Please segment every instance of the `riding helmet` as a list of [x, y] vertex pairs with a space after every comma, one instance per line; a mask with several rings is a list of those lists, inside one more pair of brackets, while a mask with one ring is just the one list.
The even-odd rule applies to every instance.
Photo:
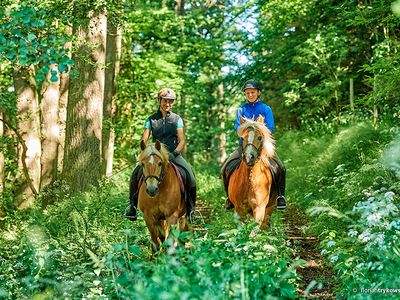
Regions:
[[244, 91], [249, 88], [252, 88], [257, 89], [261, 91], [262, 89], [261, 85], [258, 81], [254, 80], [247, 80], [243, 86], [242, 89], [242, 91]]
[[176, 99], [176, 95], [174, 91], [170, 88], [162, 88], [158, 93], [158, 99], [167, 99], [174, 100]]

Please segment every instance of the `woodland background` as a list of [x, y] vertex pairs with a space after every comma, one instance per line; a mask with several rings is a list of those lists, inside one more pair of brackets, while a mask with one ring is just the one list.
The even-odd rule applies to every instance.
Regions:
[[[258, 298], [266, 297], [293, 298], [325, 292], [322, 297], [373, 298], [374, 294], [359, 294], [361, 288], [399, 289], [400, 224], [398, 220], [400, 161], [399, 121], [400, 117], [400, 1], [300, 1], [217, 1], [164, 0], [160, 1], [90, 1], [72, 0], [16, 1], [0, 0], [0, 298], [160, 298], [165, 299], [202, 298]], [[148, 248], [148, 236], [142, 219], [133, 224], [123, 219], [123, 212], [128, 203], [128, 178], [136, 162], [144, 121], [157, 107], [156, 92], [167, 85], [179, 94], [173, 109], [184, 119], [187, 142], [186, 157], [194, 167], [198, 180], [200, 205], [206, 221], [190, 234], [175, 232], [174, 237], [197, 245], [189, 249], [166, 244], [167, 254], [153, 257]], [[218, 168], [237, 145], [233, 124], [236, 108], [245, 101], [240, 89], [244, 81], [250, 78], [258, 80], [263, 84], [263, 99], [273, 110], [277, 126], [275, 134], [278, 150], [288, 170], [288, 212], [276, 215], [272, 230], [252, 240], [246, 237], [253, 224], [239, 224], [231, 214], [223, 210], [224, 196]], [[308, 250], [289, 237], [291, 227], [298, 229], [298, 234], [315, 237], [317, 252], [322, 255], [320, 270], [306, 275], [307, 261], [300, 253]], [[326, 271], [331, 276], [317, 277]]]

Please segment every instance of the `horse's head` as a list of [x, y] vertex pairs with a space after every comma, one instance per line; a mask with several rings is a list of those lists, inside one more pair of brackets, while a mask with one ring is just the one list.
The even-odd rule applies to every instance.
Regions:
[[157, 140], [154, 144], [149, 144], [147, 147], [142, 140], [141, 145], [142, 152], [139, 157], [139, 162], [141, 165], [143, 170], [144, 180], [146, 187], [146, 192], [150, 197], [154, 197], [158, 192], [159, 185], [162, 181], [164, 177], [166, 172], [165, 167], [168, 163], [168, 152], [164, 146]]
[[242, 152], [243, 160], [247, 166], [252, 167], [261, 158], [267, 159], [274, 156], [274, 141], [271, 135], [270, 131], [265, 125], [263, 116], [260, 115], [256, 121], [241, 118], [240, 120], [242, 124], [238, 130], [238, 135], [243, 139], [242, 148]]

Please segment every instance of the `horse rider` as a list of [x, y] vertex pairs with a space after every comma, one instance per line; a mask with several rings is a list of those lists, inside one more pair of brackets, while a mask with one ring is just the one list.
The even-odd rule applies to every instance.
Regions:
[[[248, 119], [255, 120], [261, 115], [263, 116], [266, 127], [272, 132], [274, 131], [274, 119], [272, 110], [269, 106], [262, 102], [260, 98], [262, 88], [259, 82], [255, 80], [247, 80], [243, 86], [242, 90], [247, 100], [248, 101], [237, 110], [234, 128], [237, 134], [238, 129], [241, 124], [240, 119], [243, 117]], [[286, 170], [276, 154], [270, 166], [273, 179], [273, 185], [277, 192], [277, 209], [286, 209], [285, 190], [285, 180]], [[242, 139], [240, 139], [239, 146], [230, 156], [224, 164], [221, 170], [221, 175], [223, 179], [226, 194], [228, 195], [228, 191], [229, 179], [233, 172], [240, 164], [242, 153]], [[234, 207], [228, 196], [225, 205], [228, 210]]]
[[[169, 160], [178, 166], [183, 168], [186, 172], [188, 179], [188, 199], [186, 199], [187, 215], [191, 223], [192, 215], [195, 209], [196, 193], [196, 185], [195, 176], [191, 167], [186, 161], [181, 154], [185, 146], [185, 136], [182, 118], [177, 114], [172, 112], [173, 104], [177, 94], [170, 88], [162, 88], [158, 93], [158, 98], [159, 106], [158, 110], [145, 121], [142, 139], [146, 145], [151, 133], [153, 142], [157, 140], [164, 144], [169, 152]], [[137, 220], [137, 211], [139, 186], [139, 182], [143, 172], [142, 167], [137, 165], [132, 174], [130, 180], [130, 207], [125, 213], [125, 217], [133, 221]]]

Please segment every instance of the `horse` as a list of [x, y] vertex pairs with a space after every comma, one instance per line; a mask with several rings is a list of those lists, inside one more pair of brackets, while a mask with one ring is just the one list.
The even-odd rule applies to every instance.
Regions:
[[[238, 130], [238, 134], [242, 139], [242, 159], [237, 169], [232, 174], [229, 181], [228, 190], [228, 196], [240, 218], [243, 220], [246, 215], [250, 214], [258, 224], [255, 231], [251, 232], [253, 236], [260, 228], [265, 229], [269, 224], [269, 219], [276, 207], [276, 201], [271, 201], [271, 199], [276, 199], [276, 192], [272, 191], [273, 174], [271, 173], [270, 166], [271, 159], [275, 156], [275, 143], [270, 131], [265, 125], [263, 116], [260, 115], [256, 121], [241, 118], [241, 124]], [[271, 193], [275, 194], [271, 198]]]
[[186, 205], [180, 189], [179, 179], [168, 159], [168, 150], [158, 140], [153, 144], [146, 145], [142, 140], [140, 145], [142, 152], [139, 156], [138, 161], [141, 165], [143, 169], [143, 184], [139, 187], [138, 204], [139, 208], [142, 212], [151, 237], [153, 253], [159, 250], [161, 244], [167, 239], [170, 225], [177, 224], [180, 231], [185, 231], [188, 229], [186, 219]]

